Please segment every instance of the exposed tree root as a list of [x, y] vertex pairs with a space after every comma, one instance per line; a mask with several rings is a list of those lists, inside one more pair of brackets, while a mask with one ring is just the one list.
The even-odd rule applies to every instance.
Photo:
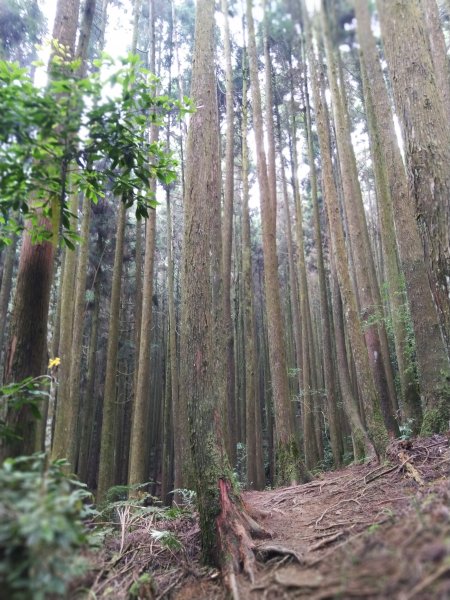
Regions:
[[257, 523], [247, 512], [244, 505], [240, 499], [231, 498], [232, 493], [230, 484], [227, 480], [219, 479], [219, 488], [221, 512], [216, 521], [222, 560], [222, 571], [225, 584], [234, 600], [239, 600], [239, 592], [235, 576], [243, 571], [252, 584], [254, 582], [255, 574], [255, 544], [251, 536], [259, 538], [271, 538], [271, 533]]

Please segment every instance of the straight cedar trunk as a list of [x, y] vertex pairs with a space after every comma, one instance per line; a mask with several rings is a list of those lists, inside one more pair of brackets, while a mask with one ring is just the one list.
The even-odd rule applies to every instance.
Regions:
[[[380, 401], [375, 386], [369, 362], [368, 354], [349, 271], [345, 240], [332, 164], [331, 143], [325, 99], [321, 96], [317, 74], [316, 60], [313, 50], [310, 28], [304, 2], [302, 2], [302, 10], [305, 27], [307, 53], [310, 70], [317, 127], [322, 160], [323, 184], [332, 245], [335, 257], [339, 283], [344, 307], [345, 320], [354, 358], [359, 386], [366, 415], [370, 444], [365, 431], [361, 430], [360, 423], [355, 417], [356, 411], [353, 405], [347, 411], [348, 405], [345, 405], [352, 430], [352, 434], [358, 448], [369, 456], [372, 452], [372, 443], [377, 455], [382, 456], [386, 449], [388, 437], [381, 411]], [[355, 398], [349, 395], [349, 400]]]
[[[79, 402], [79, 395], [72, 396], [72, 365], [76, 355], [81, 362], [81, 356], [83, 325], [82, 315], [85, 289], [85, 281], [80, 281], [79, 298], [74, 290], [77, 285], [77, 274], [82, 278], [78, 270], [78, 260], [77, 251], [65, 247], [65, 261], [64, 276], [61, 281], [62, 290], [61, 305], [59, 352], [61, 360], [55, 418], [55, 425], [52, 449], [52, 456], [56, 458], [66, 457], [75, 471], [78, 442], [77, 433]], [[81, 61], [75, 77], [82, 78], [86, 76], [86, 63], [89, 41], [91, 36], [96, 0], [88, 0], [84, 6], [81, 26], [76, 53], [76, 58]], [[78, 195], [72, 192], [71, 203], [72, 222], [71, 227], [75, 231], [77, 227]], [[88, 245], [88, 231], [84, 239], [84, 244], [80, 250], [81, 263], [87, 265]], [[90, 210], [91, 201], [85, 198], [83, 202], [85, 212]], [[74, 344], [74, 328], [76, 328], [76, 344]], [[78, 393], [79, 377], [76, 385]], [[78, 299], [78, 306], [74, 305]]]
[[243, 70], [242, 112], [242, 182], [243, 187], [242, 196], [242, 284], [243, 326], [245, 343], [243, 346], [245, 358], [245, 407], [247, 463], [247, 487], [260, 490], [264, 488], [265, 481], [262, 446], [261, 410], [257, 385], [257, 376], [258, 368], [256, 350], [255, 321], [253, 295], [251, 236], [249, 204], [249, 174], [247, 134], [248, 124], [247, 81], [248, 75], [247, 68], [247, 53], [244, 47]]
[[[336, 139], [343, 190], [343, 197], [347, 219], [349, 240], [352, 247], [355, 276], [363, 321], [364, 335], [368, 351], [369, 360], [386, 425], [391, 435], [398, 435], [399, 429], [394, 417], [395, 409], [395, 391], [392, 370], [387, 349], [387, 342], [384, 322], [372, 322], [375, 314], [383, 309], [376, 277], [375, 266], [370, 246], [366, 220], [350, 131], [348, 113], [344, 98], [343, 80], [339, 88], [337, 59], [330, 26], [327, 0], [321, 0], [321, 19], [328, 70], [336, 134]], [[384, 337], [384, 351], [382, 337]]]
[[296, 173], [298, 173], [298, 162], [296, 140], [296, 129], [294, 120], [292, 115], [292, 139], [290, 139], [290, 145], [292, 180], [292, 185], [294, 193], [295, 215], [295, 235], [297, 247], [297, 272], [299, 284], [299, 288], [301, 323], [301, 336], [302, 344], [301, 357], [302, 385], [303, 431], [306, 467], [310, 469], [316, 466], [320, 459], [320, 445], [316, 433], [316, 427], [318, 423], [317, 398], [314, 398], [313, 391], [317, 389], [314, 383], [314, 347], [312, 336], [311, 314], [305, 256], [305, 246], [303, 226], [303, 209], [298, 180]]
[[257, 169], [261, 200], [262, 231], [264, 262], [264, 272], [268, 333], [268, 344], [276, 435], [276, 480], [278, 484], [292, 484], [300, 479], [307, 481], [310, 476], [299, 455], [299, 450], [291, 416], [291, 411], [283, 334], [280, 294], [278, 276], [278, 266], [276, 242], [276, 226], [274, 202], [270, 191], [264, 143], [262, 115], [254, 25], [251, 0], [247, 0], [247, 15], [249, 35], [249, 60], [254, 126], [257, 150]]
[[[148, 417], [148, 390], [151, 372], [151, 354], [154, 270], [156, 230], [156, 210], [151, 210], [146, 225], [144, 265], [142, 302], [141, 327], [139, 338], [139, 352], [138, 352], [136, 385], [132, 421], [128, 484], [132, 486], [144, 483], [147, 478], [147, 471], [146, 466], [148, 443], [148, 435], [146, 414]], [[154, 0], [149, 1], [149, 21], [150, 35], [149, 68], [152, 73], [156, 73], [155, 25], [156, 21], [155, 4]], [[157, 143], [159, 135], [159, 127], [152, 125], [150, 135], [150, 143]], [[156, 195], [156, 181], [152, 180], [151, 185], [151, 192]]]
[[[71, 411], [71, 419], [69, 449], [69, 459], [72, 465], [76, 468], [76, 459], [79, 454], [81, 441], [85, 430], [90, 431], [92, 424], [84, 412], [80, 412], [81, 392], [81, 374], [82, 346], [85, 316], [85, 303], [87, 268], [88, 269], [91, 214], [91, 201], [84, 195], [81, 209], [82, 215], [79, 235], [81, 239], [76, 267], [75, 280], [75, 290], [73, 312], [73, 327], [71, 343], [70, 366], [70, 377], [68, 385]], [[77, 51], [77, 56], [86, 56], [97, 4], [97, 0], [90, 0], [85, 3], [83, 18], [83, 23], [80, 34]], [[110, 0], [103, 0], [102, 13], [103, 17], [99, 39], [101, 44], [104, 39], [104, 33], [106, 25], [106, 12]], [[84, 77], [87, 64], [84, 59], [80, 76]]]
[[446, 117], [450, 117], [450, 67], [449, 62], [444, 34], [439, 14], [439, 8], [436, 0], [419, 0], [423, 14], [426, 30], [428, 34], [428, 41], [430, 45], [431, 56], [435, 72], [436, 82], [438, 89], [441, 94], [444, 106]]
[[345, 337], [345, 327], [341, 294], [336, 269], [335, 260], [332, 255], [331, 262], [331, 282], [332, 304], [334, 331], [336, 350], [336, 359], [340, 390], [345, 412], [350, 426], [353, 444], [354, 458], [355, 462], [362, 461], [371, 449], [371, 443], [368, 436], [360, 415], [358, 400], [354, 395], [352, 383], [349, 370]]
[[120, 311], [120, 301], [122, 282], [124, 239], [127, 212], [124, 200], [120, 201], [117, 218], [116, 239], [109, 316], [106, 368], [106, 374], [104, 386], [102, 423], [100, 449], [97, 495], [96, 494], [97, 504], [105, 500], [108, 489], [114, 485], [116, 454], [116, 427], [117, 363], [119, 339]]
[[[450, 327], [450, 246], [450, 125], [437, 82], [418, 0], [379, 0], [378, 4], [384, 48], [393, 89], [395, 104], [403, 134], [410, 197], [415, 207], [415, 211], [423, 246], [427, 271], [442, 330], [447, 347], [447, 357], [442, 351], [442, 347], [438, 340], [437, 322], [434, 326], [436, 346], [425, 346], [430, 349], [428, 356], [424, 356], [424, 371], [419, 363], [420, 377], [429, 376], [429, 368], [433, 363], [434, 375], [430, 383], [425, 380], [425, 413], [421, 431], [424, 435], [447, 430], [450, 412], [448, 385], [450, 374], [448, 355]], [[425, 317], [428, 325], [434, 323], [434, 313], [428, 305]], [[422, 340], [417, 339], [417, 348]]]
[[[168, 348], [167, 356], [169, 377], [166, 383], [170, 400], [170, 409], [172, 417], [171, 433], [172, 465], [173, 488], [177, 490], [188, 487], [188, 477], [183, 471], [183, 458], [189, 454], [189, 443], [184, 431], [187, 421], [186, 407], [179, 402], [179, 368], [177, 348], [177, 318], [175, 302], [175, 273], [173, 224], [174, 219], [172, 205], [171, 188], [167, 185], [166, 194], [166, 216], [167, 256], [167, 264], [168, 330], [167, 334]], [[169, 95], [172, 88], [172, 64], [173, 60], [172, 49], [174, 34], [173, 2], [172, 2], [170, 17], [170, 32], [169, 37], [171, 45], [169, 81]], [[171, 136], [172, 132], [170, 126], [171, 122], [169, 117], [166, 140], [167, 147], [170, 151]], [[174, 499], [178, 504], [182, 501], [176, 492]], [[184, 462], [191, 463], [185, 457]]]
[[99, 334], [99, 321], [100, 305], [101, 299], [100, 294], [101, 290], [99, 273], [97, 273], [94, 288], [94, 303], [91, 320], [87, 361], [86, 386], [82, 408], [83, 416], [83, 425], [80, 432], [80, 437], [79, 452], [77, 464], [77, 474], [82, 482], [87, 482], [88, 466], [88, 458], [90, 451], [93, 434], [96, 404], [94, 391], [97, 349]]
[[211, 256], [219, 247], [212, 237], [217, 234], [216, 214], [220, 207], [220, 169], [219, 134], [214, 57], [214, 0], [198, 0], [197, 5], [191, 96], [198, 109], [191, 117], [186, 149], [185, 194], [184, 200], [185, 212], [182, 267], [181, 333], [180, 340], [180, 381], [184, 382], [180, 392], [188, 406], [189, 426], [194, 476], [200, 520], [203, 560], [223, 566], [226, 583], [232, 592], [236, 592], [235, 572], [242, 563], [246, 572], [252, 573], [254, 560], [247, 531], [257, 527], [245, 513], [238, 493], [232, 486], [230, 465], [226, 454], [222, 429], [222, 416], [225, 388], [215, 383], [223, 356], [219, 356], [216, 336], [223, 332], [220, 312], [214, 304], [214, 274], [210, 272], [221, 256]]
[[[303, 386], [303, 348], [301, 314], [298, 279], [298, 270], [296, 260], [296, 250], [294, 244], [294, 236], [292, 232], [292, 221], [286, 174], [285, 157], [279, 152], [279, 156], [283, 174], [282, 178], [283, 212], [286, 230], [286, 240], [288, 260], [286, 267], [288, 274], [289, 297], [285, 299], [286, 305], [284, 322], [287, 336], [286, 344], [287, 350], [288, 364], [296, 365], [297, 374], [295, 378], [290, 379], [290, 393], [299, 399]], [[276, 109], [278, 141], [281, 139], [281, 126], [278, 108]], [[292, 162], [292, 141], [290, 128], [288, 131], [289, 146], [291, 153], [291, 164]], [[293, 404], [294, 421], [297, 408], [301, 404], [299, 400]], [[299, 419], [300, 430], [302, 427], [302, 419]]]
[[[54, 431], [52, 447], [52, 458], [57, 459], [65, 457], [71, 462], [71, 470], [75, 467], [72, 456], [70, 456], [69, 447], [74, 436], [74, 429], [75, 421], [71, 409], [69, 384], [70, 376], [70, 366], [72, 343], [74, 296], [73, 292], [75, 281], [76, 251], [65, 247], [64, 252], [64, 275], [61, 281], [61, 304], [59, 353], [60, 361], [58, 391], [56, 405]], [[78, 197], [72, 193], [70, 208], [72, 214], [76, 214], [78, 207]], [[71, 228], [76, 227], [75, 217], [71, 218]]]
[[[11, 242], [5, 251], [5, 256], [0, 291], [0, 357], [3, 350], [3, 344], [5, 335], [8, 313], [8, 307], [12, 288], [13, 272], [17, 246], [17, 234], [13, 233], [11, 238]], [[4, 366], [4, 359], [2, 363]]]
[[331, 329], [330, 307], [328, 302], [327, 283], [323, 253], [317, 184], [317, 175], [314, 154], [309, 95], [307, 82], [305, 79], [305, 90], [306, 127], [308, 150], [308, 159], [310, 171], [309, 176], [311, 187], [311, 193], [313, 209], [314, 233], [314, 239], [317, 256], [317, 265], [319, 284], [322, 343], [322, 354], [326, 396], [326, 400], [330, 438], [334, 464], [337, 469], [342, 465], [343, 442], [339, 419], [338, 403], [336, 391], [336, 373], [333, 361], [333, 351]]
[[[54, 243], [47, 241], [37, 244], [32, 244], [31, 237], [25, 228], [19, 263], [13, 312], [11, 320], [10, 339], [5, 362], [4, 379], [6, 383], [20, 381], [29, 376], [36, 377], [45, 373], [47, 364], [47, 325], [55, 249]], [[10, 427], [17, 428], [17, 432], [21, 437], [8, 444], [3, 443], [0, 453], [2, 457], [29, 454], [42, 446], [37, 436], [38, 429], [36, 421], [28, 407], [24, 406], [18, 411], [7, 410], [6, 421]], [[68, 56], [74, 56], [80, 0], [58, 0], [52, 37], [67, 48]], [[65, 180], [65, 172], [61, 178]]]
[[[411, 280], [411, 250], [404, 238], [411, 238], [416, 254], [415, 280], [421, 279], [420, 292], [429, 305], [425, 319], [435, 313], [423, 260], [418, 231], [410, 203], [406, 177], [395, 133], [391, 108], [378, 55], [375, 39], [371, 30], [369, 8], [364, 0], [356, 0], [355, 5], [357, 19], [361, 69], [366, 111], [380, 217], [383, 252], [391, 306], [394, 338], [398, 364], [404, 417], [412, 422], [413, 429], [417, 434], [422, 422], [422, 409], [411, 350], [407, 336], [407, 320], [410, 316], [404, 290], [404, 279], [409, 293], [410, 307], [414, 328], [418, 335], [424, 318], [422, 302], [418, 307], [416, 300], [419, 290]], [[416, 357], [418, 363], [422, 363], [423, 344], [437, 344], [443, 348], [441, 340], [432, 336], [427, 340], [416, 338]], [[403, 267], [403, 272], [399, 266], [399, 260]], [[395, 232], [394, 222], [398, 226]]]
[[231, 59], [231, 45], [228, 12], [228, 0], [222, 0], [221, 7], [224, 18], [224, 49], [226, 68], [226, 139], [225, 162], [225, 176], [223, 210], [222, 260], [223, 278], [223, 315], [226, 344], [227, 382], [227, 399], [226, 403], [227, 425], [227, 449], [231, 464], [236, 465], [236, 445], [237, 441], [236, 430], [235, 385], [234, 345], [232, 316], [231, 311], [231, 275], [233, 215], [234, 187], [234, 118], [233, 95], [233, 75]]
[[[136, 223], [135, 236], [136, 234], [135, 249], [135, 268], [136, 272], [135, 285], [136, 294], [135, 299], [135, 337], [134, 342], [135, 346], [133, 398], [136, 393], [138, 369], [137, 367], [140, 342], [142, 315], [143, 287], [142, 282], [143, 258], [143, 225], [145, 222], [140, 218]], [[142, 0], [135, 0], [134, 7], [134, 19], [138, 24]], [[135, 33], [133, 30], [133, 38], [132, 42], [137, 44], [138, 30], [138, 25]], [[134, 48], [133, 52], [136, 52], [136, 48]]]

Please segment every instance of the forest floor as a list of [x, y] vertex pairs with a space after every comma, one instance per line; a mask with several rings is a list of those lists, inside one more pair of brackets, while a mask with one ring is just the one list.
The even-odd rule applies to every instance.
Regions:
[[[324, 473], [308, 484], [258, 492], [244, 492], [244, 500], [250, 514], [273, 535], [269, 539], [255, 540], [256, 572], [252, 582], [242, 574], [236, 579], [240, 599], [351, 599], [442, 600], [450, 598], [450, 458], [449, 436], [435, 436], [391, 443], [385, 464], [353, 465], [341, 470]], [[84, 585], [91, 590], [89, 597], [123, 599], [129, 598], [183, 600], [221, 600], [228, 597], [217, 570], [204, 568], [200, 562], [199, 531], [196, 515], [192, 513], [163, 523], [144, 525], [109, 539], [96, 559], [98, 565]], [[173, 532], [182, 545], [176, 549], [150, 536], [151, 527]]]

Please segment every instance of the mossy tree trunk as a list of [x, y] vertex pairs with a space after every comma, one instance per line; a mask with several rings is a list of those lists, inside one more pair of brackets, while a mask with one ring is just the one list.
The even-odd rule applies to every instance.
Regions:
[[[389, 301], [391, 305], [393, 329], [403, 404], [403, 414], [406, 419], [410, 419], [416, 432], [420, 429], [422, 418], [422, 410], [413, 359], [411, 344], [408, 338], [407, 327], [410, 316], [404, 288], [404, 277], [409, 278], [408, 269], [404, 275], [399, 266], [399, 255], [405, 254], [403, 238], [408, 235], [415, 239], [420, 259], [421, 252], [417, 226], [409, 207], [400, 204], [399, 199], [392, 196], [393, 184], [401, 192], [402, 202], [409, 204], [405, 173], [403, 168], [395, 134], [391, 109], [377, 52], [376, 43], [370, 25], [370, 14], [366, 1], [356, 0], [355, 4], [358, 28], [362, 80], [375, 180], [380, 219], [385, 269], [389, 292]], [[408, 227], [403, 227], [394, 211], [394, 202], [397, 210], [408, 218]], [[422, 266], [421, 273], [426, 294], [431, 301], [425, 271]], [[414, 319], [422, 319], [422, 311]], [[416, 307], [413, 303], [410, 310], [417, 311]], [[394, 224], [396, 220], [398, 225], [396, 233]], [[421, 353], [420, 347], [417, 352], [418, 358]], [[397, 252], [397, 238], [399, 251]]]
[[225, 387], [216, 383], [218, 360], [216, 336], [223, 332], [220, 314], [214, 304], [215, 274], [211, 272], [221, 255], [213, 256], [220, 246], [212, 239], [217, 233], [217, 212], [220, 208], [220, 167], [219, 134], [214, 57], [214, 0], [198, 0], [197, 5], [191, 96], [198, 110], [192, 115], [187, 139], [184, 206], [185, 210], [182, 267], [182, 285], [180, 348], [180, 379], [183, 383], [180, 393], [187, 405], [195, 484], [200, 519], [202, 550], [205, 561], [220, 565], [224, 568], [226, 580], [231, 589], [235, 588], [234, 574], [243, 561], [246, 572], [251, 573], [253, 557], [247, 533], [239, 543], [236, 527], [250, 529], [249, 521], [241, 504], [239, 494], [233, 490], [230, 467], [225, 447], [222, 425]]
[[[421, 433], [426, 434], [447, 430], [449, 418], [449, 375], [448, 352], [450, 325], [450, 124], [436, 79], [427, 36], [418, 0], [379, 0], [378, 4], [384, 48], [394, 95], [395, 104], [403, 135], [410, 196], [404, 196], [405, 202], [412, 201], [415, 207], [415, 215], [419, 227], [428, 275], [442, 330], [447, 346], [447, 358], [438, 340], [439, 329], [422, 283], [421, 289], [425, 292], [414, 300], [427, 302], [425, 316], [423, 306], [421, 312], [437, 344], [433, 345], [424, 340], [428, 353], [422, 356], [422, 365], [419, 364], [421, 383], [425, 398], [425, 410]], [[416, 272], [411, 267], [416, 266], [413, 261], [406, 273], [409, 293], [413, 279], [422, 276], [420, 266]], [[414, 261], [422, 261], [415, 251], [410, 258]], [[409, 239], [411, 251], [416, 250], [412, 246], [414, 239]], [[417, 349], [421, 343], [416, 331]]]

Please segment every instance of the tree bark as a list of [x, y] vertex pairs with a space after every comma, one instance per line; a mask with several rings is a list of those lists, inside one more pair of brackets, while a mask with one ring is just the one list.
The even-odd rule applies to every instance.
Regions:
[[264, 147], [263, 126], [254, 25], [251, 0], [247, 0], [247, 14], [249, 37], [249, 60], [254, 126], [257, 150], [257, 169], [260, 192], [264, 262], [264, 276], [267, 314], [269, 355], [276, 433], [276, 477], [279, 484], [288, 484], [296, 482], [300, 479], [309, 480], [309, 474], [300, 458], [297, 442], [292, 422], [283, 332], [278, 274], [278, 264], [276, 242], [276, 221], [269, 186], [266, 155]]
[[[447, 357], [442, 353], [440, 344], [429, 348], [429, 354], [423, 357], [421, 372], [421, 384], [429, 393], [425, 400], [425, 410], [422, 434], [447, 430], [449, 417], [448, 382], [450, 374], [448, 355], [450, 324], [450, 264], [450, 126], [437, 84], [426, 33], [418, 0], [379, 0], [378, 4], [384, 48], [393, 89], [395, 103], [401, 126], [404, 143], [410, 196], [415, 206], [415, 211], [423, 246], [428, 276], [447, 348]], [[426, 319], [437, 342], [439, 332], [432, 311], [427, 307]], [[421, 276], [419, 271], [414, 273], [409, 266], [410, 278]], [[428, 301], [425, 293], [419, 301]], [[423, 380], [431, 375], [432, 381]], [[417, 338], [417, 348], [421, 342]]]

